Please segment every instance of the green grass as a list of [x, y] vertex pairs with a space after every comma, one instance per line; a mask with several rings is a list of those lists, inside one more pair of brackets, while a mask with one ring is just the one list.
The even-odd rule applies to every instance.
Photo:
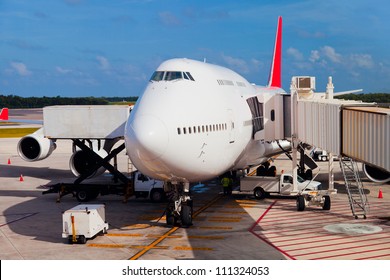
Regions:
[[17, 138], [22, 137], [35, 132], [35, 131], [39, 129], [40, 128], [1, 128], [0, 126], [0, 138]]

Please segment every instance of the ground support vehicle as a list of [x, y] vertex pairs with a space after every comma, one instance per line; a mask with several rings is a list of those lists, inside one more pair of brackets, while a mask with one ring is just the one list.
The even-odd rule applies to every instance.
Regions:
[[[79, 202], [86, 202], [95, 199], [99, 194], [102, 195], [115, 194], [124, 196], [126, 201], [133, 194], [138, 198], [139, 197], [149, 198], [152, 202], [158, 202], [163, 201], [165, 197], [164, 188], [164, 182], [152, 179], [138, 172], [134, 172], [134, 180], [129, 179], [127, 184], [121, 183], [123, 184], [114, 183], [116, 184], [87, 184], [65, 183], [61, 183], [45, 186], [49, 190], [44, 191], [43, 194], [52, 193], [58, 193], [59, 195], [57, 200], [59, 203], [60, 198], [68, 194], [73, 194]], [[134, 193], [129, 192], [134, 188]]]
[[244, 193], [253, 193], [256, 199], [264, 199], [267, 195], [274, 194], [272, 195], [290, 196], [296, 198], [297, 202], [297, 211], [303, 211], [306, 206], [318, 206], [323, 208], [323, 210], [330, 210], [331, 206], [331, 201], [330, 196], [336, 193], [336, 191], [322, 190], [322, 186], [320, 182], [309, 180], [305, 180], [298, 176], [298, 190], [293, 190], [293, 176], [290, 174], [282, 174], [282, 175], [275, 177], [245, 176], [240, 179], [240, 183], [239, 192]]

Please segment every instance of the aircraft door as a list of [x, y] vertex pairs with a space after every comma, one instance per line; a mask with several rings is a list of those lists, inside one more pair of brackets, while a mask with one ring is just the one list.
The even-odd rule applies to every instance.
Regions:
[[226, 125], [229, 127], [227, 127], [229, 134], [229, 143], [231, 144], [235, 142], [235, 132], [234, 115], [233, 110], [229, 109], [228, 110], [228, 115], [229, 123]]

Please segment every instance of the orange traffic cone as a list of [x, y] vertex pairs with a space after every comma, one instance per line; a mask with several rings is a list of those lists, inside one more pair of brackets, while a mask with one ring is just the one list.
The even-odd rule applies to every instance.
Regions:
[[25, 181], [24, 180], [22, 175], [21, 173], [19, 180], [21, 182]]
[[381, 188], [379, 189], [378, 198], [381, 199], [383, 198], [383, 194]]
[[8, 165], [10, 165], [11, 164], [10, 157], [8, 160]]

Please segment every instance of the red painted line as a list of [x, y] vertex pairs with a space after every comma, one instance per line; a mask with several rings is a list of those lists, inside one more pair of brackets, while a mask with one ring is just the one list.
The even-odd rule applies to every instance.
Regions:
[[390, 254], [384, 254], [382, 255], [372, 256], [364, 258], [359, 258], [354, 260], [370, 260], [379, 258], [388, 257], [390, 256]]
[[[290, 249], [289, 252], [298, 251], [308, 249], [316, 249], [324, 247], [336, 246], [341, 245], [355, 243], [358, 241], [354, 240], [353, 241], [336, 243], [329, 244], [325, 244], [314, 246], [312, 246], [305, 248]], [[369, 242], [379, 239], [377, 237], [370, 239], [365, 239], [358, 242]], [[390, 239], [390, 236], [386, 236], [388, 237], [381, 237], [380, 243], [381, 241], [382, 243], [384, 239]], [[370, 246], [371, 242], [369, 245], [365, 245], [368, 246]]]
[[[339, 251], [337, 252], [344, 251], [353, 249], [357, 249], [369, 247], [380, 245], [382, 244], [380, 243], [376, 243], [378, 244], [362, 245], [356, 246], [344, 248], [335, 248], [333, 249], [316, 252], [307, 253], [301, 254], [296, 254], [295, 257], [305, 256], [308, 255], [313, 255], [332, 252]], [[334, 244], [333, 244], [331, 245], [330, 245], [327, 247], [334, 246]], [[383, 249], [382, 247], [381, 251]]]
[[262, 215], [253, 225], [249, 230], [250, 234], [251, 233], [269, 245], [289, 258], [293, 260], [295, 260], [296, 259], [287, 253], [287, 252], [276, 246], [272, 243], [258, 234], [254, 232], [254, 229], [260, 222], [271, 209], [276, 203], [277, 201], [275, 200], [267, 209]]
[[374, 249], [365, 251], [355, 252], [348, 253], [336, 255], [328, 256], [317, 258], [311, 259], [313, 260], [317, 260], [333, 258], [338, 257], [353, 255], [360, 254], [369, 253], [378, 251], [389, 250], [389, 248], [383, 248], [381, 249]]

